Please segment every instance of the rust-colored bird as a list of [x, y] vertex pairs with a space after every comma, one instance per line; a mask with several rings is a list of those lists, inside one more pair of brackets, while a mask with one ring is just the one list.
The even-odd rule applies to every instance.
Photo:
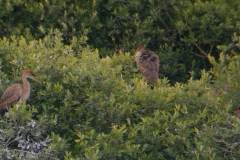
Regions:
[[25, 70], [23, 74], [22, 73], [22, 78], [23, 86], [19, 84], [14, 84], [8, 88], [7, 89], [3, 94], [1, 99], [0, 108], [0, 112], [2, 115], [7, 111], [6, 107], [12, 106], [18, 102], [23, 102], [29, 98], [30, 92], [30, 84], [27, 80], [27, 78], [31, 78], [40, 84], [42, 83], [37, 79], [34, 76], [33, 72], [30, 70]]
[[123, 47], [118, 50], [117, 48], [115, 48], [114, 53], [114, 54], [119, 55], [120, 51], [123, 53], [124, 53], [125, 49]]
[[240, 103], [238, 106], [238, 110], [234, 112], [234, 115], [238, 118], [240, 118]]
[[158, 80], [159, 63], [159, 59], [157, 55], [154, 52], [148, 51], [145, 50], [142, 45], [138, 45], [136, 48], [136, 51], [134, 55], [131, 59], [132, 61], [136, 56], [136, 62], [138, 67], [144, 78], [153, 82], [155, 87], [155, 82], [159, 81]]

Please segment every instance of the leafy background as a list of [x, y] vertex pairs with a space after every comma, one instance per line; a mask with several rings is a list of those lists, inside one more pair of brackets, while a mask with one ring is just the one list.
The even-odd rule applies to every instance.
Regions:
[[[239, 120], [232, 115], [239, 103], [239, 48], [240, 6], [237, 0], [218, 0], [206, 1], [202, 0], [166, 1], [155, 0], [141, 1], [125, 1], [97, 0], [82, 2], [55, 0], [50, 1], [7, 0], [0, 2], [1, 11], [0, 16], [0, 58], [1, 72], [0, 91], [1, 95], [10, 85], [21, 82], [21, 76], [24, 69], [31, 69], [43, 84], [41, 86], [31, 80], [31, 94], [29, 100], [17, 111], [15, 107], [11, 108], [12, 114], [7, 114], [0, 118], [0, 158], [7, 159], [153, 159], [236, 159], [240, 156], [239, 147]], [[153, 51], [159, 56], [160, 60], [159, 80], [154, 90], [151, 89], [151, 83], [146, 83], [136, 66], [135, 62], [130, 61], [130, 57], [133, 53], [137, 44], [143, 44], [146, 49]], [[115, 49], [124, 48], [118, 54], [114, 54]]]

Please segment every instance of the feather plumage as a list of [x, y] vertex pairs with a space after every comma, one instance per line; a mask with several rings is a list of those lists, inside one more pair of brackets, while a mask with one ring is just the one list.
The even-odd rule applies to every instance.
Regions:
[[159, 59], [157, 55], [155, 53], [150, 51], [146, 51], [143, 47], [144, 46], [138, 45], [136, 49], [136, 59], [137, 65], [144, 78], [153, 82], [157, 82], [158, 78], [159, 66]]
[[22, 102], [28, 99], [30, 92], [30, 85], [27, 79], [29, 77], [33, 79], [39, 83], [41, 84], [34, 76], [33, 72], [30, 70], [25, 70], [22, 76], [23, 86], [19, 84], [15, 84], [9, 87], [3, 94], [1, 99], [0, 108], [0, 112], [2, 115], [7, 111], [6, 107], [10, 107], [17, 103], [18, 102]]

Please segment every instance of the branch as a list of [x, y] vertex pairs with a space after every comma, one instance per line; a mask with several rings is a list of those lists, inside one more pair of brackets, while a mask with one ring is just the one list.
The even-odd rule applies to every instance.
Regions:
[[[204, 54], [207, 58], [209, 56], [212, 50], [212, 45], [210, 43], [210, 48], [211, 46], [209, 53], [208, 54], [201, 49], [195, 42], [193, 42], [194, 44], [198, 49], [202, 54], [203, 52], [203, 56]], [[187, 26], [189, 30], [190, 33], [191, 31], [191, 30], [189, 26]], [[200, 57], [203, 57], [199, 55], [197, 55]]]

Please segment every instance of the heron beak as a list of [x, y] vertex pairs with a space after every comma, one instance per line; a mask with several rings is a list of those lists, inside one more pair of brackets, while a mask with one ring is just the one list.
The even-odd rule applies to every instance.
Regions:
[[132, 56], [131, 60], [132, 60], [136, 57], [137, 53], [137, 50], [133, 56]]
[[37, 82], [42, 85], [42, 84], [38, 79], [33, 76], [30, 77]]

